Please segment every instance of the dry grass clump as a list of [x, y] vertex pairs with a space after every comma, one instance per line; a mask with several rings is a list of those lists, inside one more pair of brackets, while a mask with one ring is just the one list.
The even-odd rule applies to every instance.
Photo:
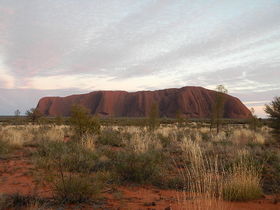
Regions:
[[263, 134], [258, 132], [247, 129], [235, 129], [232, 134], [230, 138], [230, 139], [234, 144], [243, 145], [250, 143], [260, 144], [264, 144], [265, 142], [265, 138]]
[[193, 209], [224, 209], [222, 200], [223, 178], [223, 174], [219, 172], [218, 160], [217, 156], [215, 157], [209, 158], [204, 155], [199, 144], [190, 140], [185, 139], [183, 144], [181, 146], [182, 151], [185, 158], [185, 163], [183, 168], [179, 169], [179, 173], [185, 181], [185, 195], [183, 198], [179, 198], [179, 202], [184, 204], [184, 206], [189, 206], [190, 199], [194, 203]]
[[[181, 151], [183, 152], [183, 167], [179, 168], [179, 173], [185, 182], [185, 198], [181, 198], [180, 202], [186, 203], [185, 206], [189, 206], [189, 200], [192, 200], [194, 204], [194, 209], [227, 209], [230, 207], [222, 200], [235, 201], [245, 201], [259, 198], [262, 194], [260, 172], [253, 164], [244, 160], [249, 156], [249, 152], [245, 149], [239, 150], [238, 156], [239, 162], [234, 164], [228, 169], [226, 169], [226, 165], [217, 155], [213, 155], [215, 151], [210, 154], [205, 154], [201, 147], [200, 143], [192, 141], [190, 138], [184, 138], [180, 144]], [[177, 166], [181, 163], [176, 162]]]
[[169, 137], [168, 136], [178, 132], [182, 130], [183, 129], [176, 127], [178, 126], [172, 125], [170, 126], [161, 126], [157, 129], [155, 133], [158, 134], [159, 134], [165, 137]]
[[62, 141], [64, 139], [65, 133], [66, 128], [63, 126], [51, 126], [47, 127], [42, 127], [40, 133], [37, 133], [34, 138], [37, 140], [55, 141]]
[[32, 129], [27, 126], [26, 127], [18, 126], [8, 126], [6, 127], [5, 127], [0, 130], [0, 138], [1, 140], [6, 142], [12, 147], [16, 148], [20, 148], [27, 142], [29, 142], [33, 140], [33, 138]]
[[131, 150], [136, 153], [144, 153], [150, 150], [160, 150], [162, 149], [162, 145], [161, 142], [157, 136], [153, 134], [149, 133], [144, 133], [134, 133], [130, 139], [131, 140], [129, 140], [125, 142], [125, 146], [130, 150]]
[[251, 163], [247, 163], [243, 161], [240, 162], [235, 164], [234, 164], [230, 170], [228, 172], [227, 177], [224, 184], [223, 191], [223, 197], [225, 200], [234, 201], [244, 201], [256, 199], [261, 197], [262, 194], [261, 181], [260, 171], [255, 168]]
[[228, 139], [225, 131], [220, 131], [218, 134], [214, 133], [216, 134], [212, 133], [210, 135], [210, 140], [213, 142], [221, 142], [228, 141]]
[[41, 141], [63, 141], [64, 137], [66, 133], [71, 133], [71, 132], [67, 126], [46, 126], [30, 125], [27, 125], [23, 126], [6, 126], [1, 128], [0, 133], [0, 141], [4, 141], [12, 147], [15, 148], [20, 148], [26, 145], [34, 144], [35, 143], [36, 144]]
[[95, 139], [97, 139], [97, 136], [90, 135], [86, 134], [88, 135], [84, 135], [81, 140], [81, 144], [87, 149], [91, 151], [94, 151], [96, 148], [96, 143]]

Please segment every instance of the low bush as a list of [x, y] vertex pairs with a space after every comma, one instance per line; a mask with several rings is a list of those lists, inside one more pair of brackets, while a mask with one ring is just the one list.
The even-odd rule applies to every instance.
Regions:
[[152, 183], [162, 175], [162, 156], [159, 152], [155, 151], [148, 151], [144, 153], [137, 153], [129, 151], [125, 151], [123, 152], [119, 152], [116, 157], [115, 164], [114, 162], [115, 167], [115, 171], [122, 182], [133, 182], [141, 184], [146, 183]]
[[65, 176], [59, 175], [52, 179], [50, 183], [51, 186], [54, 194], [54, 198], [57, 202], [62, 203], [79, 203], [86, 202], [90, 201], [93, 197], [97, 197], [102, 187], [101, 183], [96, 179], [87, 175], [86, 176], [69, 174], [67, 175], [63, 174]]
[[108, 129], [104, 129], [101, 133], [98, 139], [98, 143], [105, 145], [115, 146], [119, 147], [123, 145], [121, 132], [110, 128]]
[[98, 158], [94, 151], [85, 147], [82, 143], [72, 142], [42, 141], [39, 145], [37, 151], [34, 155], [35, 161], [38, 167], [42, 169], [40, 177], [44, 177], [41, 180], [51, 188], [54, 198], [59, 203], [80, 203], [89, 201], [93, 198], [97, 197], [102, 187], [102, 182], [92, 173], [96, 168], [96, 163]]
[[46, 200], [42, 199], [43, 198], [36, 197], [32, 195], [22, 195], [18, 193], [13, 193], [15, 194], [4, 194], [0, 195], [0, 210], [13, 209], [21, 209], [25, 208], [29, 209], [28, 207], [36, 205], [37, 206], [44, 206], [42, 205], [46, 203]]
[[74, 131], [76, 139], [79, 140], [86, 134], [95, 135], [100, 133], [100, 129], [101, 127], [98, 119], [90, 115], [90, 111], [86, 108], [82, 106], [77, 105], [73, 105], [71, 111], [71, 116], [69, 120], [70, 124]]
[[10, 150], [11, 148], [7, 141], [1, 140], [0, 138], [0, 155], [2, 155], [7, 154]]
[[92, 171], [95, 165], [95, 161], [97, 158], [96, 154], [92, 151], [86, 148], [81, 144], [75, 142], [71, 142], [63, 143], [65, 142], [47, 141], [43, 141], [39, 146], [37, 151], [35, 154], [35, 161], [40, 168], [45, 168], [49, 169], [53, 168], [57, 168], [58, 165], [62, 165], [62, 166], [66, 171], [75, 172], [85, 172]]

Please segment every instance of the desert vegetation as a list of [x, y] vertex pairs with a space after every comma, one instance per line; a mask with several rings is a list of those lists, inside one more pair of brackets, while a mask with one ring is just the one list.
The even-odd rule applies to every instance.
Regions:
[[275, 97], [273, 101], [265, 106], [265, 112], [269, 115], [270, 119], [270, 125], [273, 129], [274, 135], [275, 133], [278, 137], [280, 133], [280, 97]]
[[[140, 126], [118, 125], [101, 125], [99, 120], [90, 116], [87, 110], [76, 106], [73, 110], [67, 125], [63, 125], [64, 120], [60, 120], [59, 125], [46, 123], [35, 125], [1, 125], [0, 130], [0, 153], [1, 161], [8, 161], [14, 154], [23, 153], [28, 161], [35, 167], [31, 175], [36, 182], [35, 189], [45, 189], [47, 195], [36, 193], [29, 195], [23, 195], [16, 191], [12, 194], [2, 194], [0, 198], [0, 209], [16, 207], [35, 208], [53, 208], [64, 205], [85, 205], [89, 208], [106, 207], [110, 203], [107, 199], [109, 192], [121, 201], [121, 194], [120, 187], [135, 186], [150, 186], [159, 190], [174, 190], [176, 194], [176, 199], [172, 201], [177, 208], [188, 209], [192, 204], [194, 209], [222, 209], [229, 208], [230, 203], [260, 199], [265, 194], [279, 194], [280, 178], [280, 153], [275, 144], [275, 138], [271, 133], [271, 129], [266, 126], [256, 126], [252, 128], [250, 124], [219, 124], [219, 132], [211, 130], [211, 124], [203, 122], [180, 121], [169, 124], [162, 124], [157, 120], [156, 109], [152, 112], [150, 118]], [[156, 203], [146, 203], [145, 207]], [[4, 169], [0, 174], [5, 174]]]

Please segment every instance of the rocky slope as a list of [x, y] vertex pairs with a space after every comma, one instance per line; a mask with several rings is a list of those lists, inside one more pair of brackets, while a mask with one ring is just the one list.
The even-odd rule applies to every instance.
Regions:
[[[176, 88], [151, 91], [140, 91], [136, 92], [116, 91], [95, 91], [87, 94], [73, 95], [65, 97], [45, 97], [40, 100], [37, 106], [37, 109], [46, 116], [69, 116], [72, 105], [77, 104], [81, 105], [89, 109], [92, 114], [96, 114], [101, 116], [120, 117], [143, 117], [147, 116], [151, 108], [152, 104], [156, 103], [159, 107], [159, 112], [161, 117], [175, 117], [179, 109], [183, 116], [190, 118], [208, 118], [211, 114], [211, 108], [215, 101], [216, 95], [215, 91], [206, 89], [201, 87], [195, 87], [190, 87]], [[250, 112], [248, 109], [238, 98], [225, 94], [224, 118], [235, 118], [242, 119], [250, 117]]]

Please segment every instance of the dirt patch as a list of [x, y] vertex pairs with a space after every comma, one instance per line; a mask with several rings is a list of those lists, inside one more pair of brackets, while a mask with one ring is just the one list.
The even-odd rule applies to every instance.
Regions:
[[[167, 209], [194, 209], [218, 209], [218, 208], [214, 205], [218, 205], [220, 209], [235, 210], [246, 210], [250, 209], [257, 210], [264, 210], [262, 209], [271, 210], [280, 210], [280, 203], [276, 204], [273, 196], [266, 196], [262, 199], [248, 202], [227, 202], [221, 201], [217, 204], [213, 201], [200, 201], [188, 200], [183, 202], [182, 199], [185, 195], [184, 193], [173, 190], [161, 190], [156, 188], [150, 187], [119, 187], [118, 190], [107, 195], [109, 206], [108, 204], [108, 208], [117, 209]], [[211, 203], [212, 208], [208, 208]], [[197, 207], [199, 203], [199, 208]]]
[[43, 189], [41, 186], [40, 188], [38, 183], [34, 177], [34, 174], [36, 171], [26, 151], [17, 151], [12, 155], [8, 159], [0, 160], [0, 185], [1, 183], [0, 192], [2, 194], [11, 194], [18, 193], [24, 195], [34, 195], [44, 197], [49, 197], [50, 195], [49, 190]]

